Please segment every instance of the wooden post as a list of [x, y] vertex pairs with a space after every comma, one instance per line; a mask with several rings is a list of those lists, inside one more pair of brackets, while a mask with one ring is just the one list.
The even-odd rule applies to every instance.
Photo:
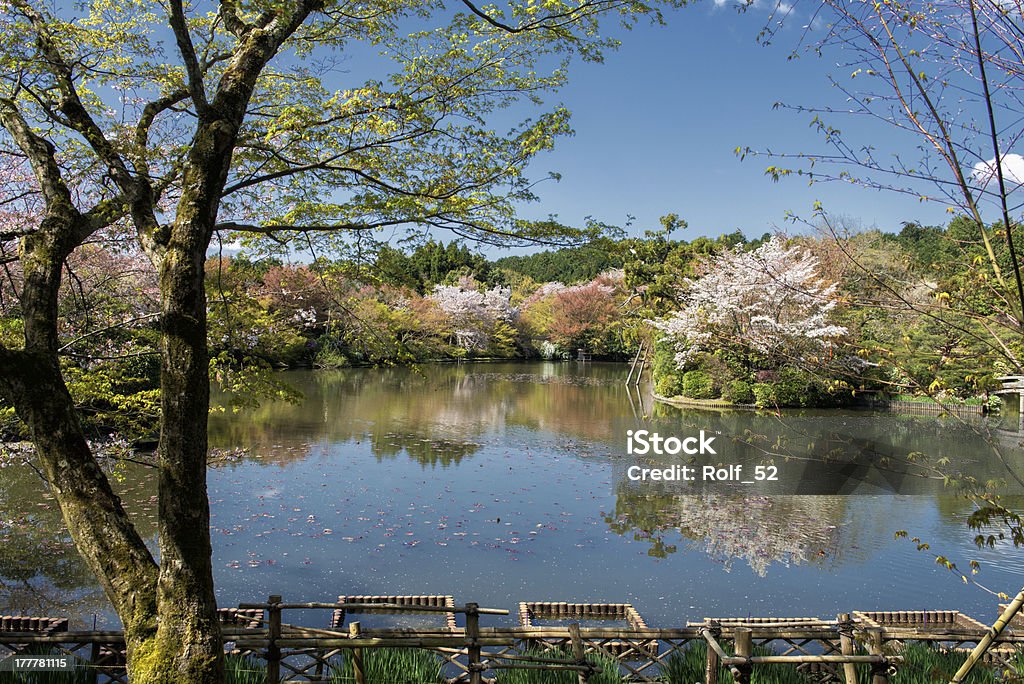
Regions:
[[281, 654], [277, 642], [281, 635], [281, 610], [279, 605], [282, 601], [281, 595], [270, 595], [268, 601], [268, 610], [269, 614], [268, 627], [268, 642], [266, 651], [267, 671], [267, 684], [280, 684], [280, 670]]
[[[355, 684], [365, 684], [365, 677], [364, 654], [362, 648], [354, 648], [351, 653], [353, 668], [353, 673]], [[352, 638], [359, 638], [361, 634], [361, 624], [357, 621], [352, 621], [349, 626], [349, 636]]]
[[[707, 643], [707, 654], [705, 672], [705, 684], [718, 684], [719, 666], [720, 663], [718, 653]], [[717, 622], [716, 622], [709, 628], [716, 638], [720, 636], [721, 632]]]
[[98, 666], [101, 656], [101, 647], [99, 642], [95, 642], [91, 645], [90, 656], [93, 673], [92, 680], [92, 684], [99, 684], [100, 672]]
[[[752, 633], [749, 628], [737, 627], [734, 631], [735, 656], [749, 659], [752, 655]], [[734, 678], [736, 684], [750, 684], [751, 680], [752, 665], [748, 660], [746, 663], [738, 664], [736, 667], [737, 672]]]
[[[888, 684], [889, 680], [888, 675], [888, 666], [884, 663], [872, 663], [872, 684]], [[873, 655], [884, 656], [882, 633], [880, 630], [875, 630], [870, 635], [870, 647], [869, 652]]]
[[479, 641], [479, 616], [477, 603], [466, 603], [466, 631], [468, 664], [470, 675], [470, 684], [482, 684], [481, 657], [481, 647]]
[[[569, 633], [571, 640], [573, 655], [576, 664], [581, 665], [585, 664], [584, 648], [581, 636], [579, 622], [569, 624]], [[587, 684], [590, 677], [590, 670], [585, 671], [578, 671], [578, 684]]]
[[[977, 662], [981, 660], [988, 649], [1015, 617], [1024, 605], [1024, 588], [1022, 588], [985, 635], [970, 654], [965, 662], [951, 680], [949, 684], [958, 684], [964, 681]], [[1024, 391], [1021, 396], [1024, 403]]]
[[[838, 615], [838, 627], [840, 635], [841, 653], [844, 655], [853, 655], [855, 651], [852, 633], [852, 623], [850, 614], [846, 613]], [[852, 663], [844, 663], [843, 666], [844, 677], [846, 684], [857, 684], [856, 671], [856, 666]]]

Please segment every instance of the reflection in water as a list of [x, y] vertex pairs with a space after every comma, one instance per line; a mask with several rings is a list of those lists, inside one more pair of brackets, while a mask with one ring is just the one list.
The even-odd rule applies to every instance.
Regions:
[[[59, 507], [36, 470], [28, 465], [15, 462], [4, 467], [0, 479], [0, 612], [37, 615], [73, 615], [79, 618], [108, 610], [106, 598], [77, 551], [63, 523]], [[149, 469], [135, 464], [119, 464], [112, 482], [145, 538], [153, 539], [155, 534], [155, 483]]]
[[840, 535], [847, 510], [843, 497], [821, 496], [747, 496], [706, 493], [699, 495], [645, 494], [626, 487], [618, 487], [615, 515], [604, 518], [611, 529], [619, 534], [632, 534], [635, 540], [650, 543], [649, 555], [663, 557], [677, 551], [677, 546], [666, 541], [666, 537], [678, 534], [694, 543], [729, 572], [735, 559], [743, 561], [759, 576], [764, 577], [773, 562], [787, 566], [811, 562], [821, 564], [839, 555]]
[[[306, 396], [302, 404], [268, 403], [256, 409], [210, 416], [210, 442], [223, 455], [209, 473], [217, 597], [223, 606], [279, 593], [295, 600], [328, 600], [341, 594], [447, 594], [507, 609], [520, 600], [633, 602], [652, 624], [671, 626], [688, 617], [779, 613], [825, 615], [848, 609], [971, 608], [992, 602], [935, 570], [932, 559], [892, 537], [902, 527], [933, 541], [950, 557], [980, 555], [989, 586], [1015, 592], [1024, 553], [1006, 548], [977, 553], [963, 519], [970, 510], [947, 495], [935, 467], [993, 480], [1007, 473], [977, 433], [956, 421], [844, 411], [771, 414], [685, 411], [651, 404], [648, 388], [637, 398], [624, 385], [628, 364], [533, 363], [457, 365], [287, 373], [284, 377]], [[0, 481], [0, 609], [80, 615], [102, 610], [103, 599], [63, 532], [58, 513], [31, 469], [7, 468]], [[780, 480], [770, 484], [686, 487], [630, 481], [624, 473], [639, 458], [626, 455], [626, 432], [640, 427], [666, 435], [691, 436], [703, 430], [716, 435], [714, 463], [777, 466]], [[128, 469], [117, 487], [152, 540], [155, 481], [150, 470]], [[1003, 440], [1008, 466], [1024, 471], [1023, 451]], [[663, 456], [642, 462], [653, 467], [686, 462]], [[821, 490], [856, 495], [812, 496]]]

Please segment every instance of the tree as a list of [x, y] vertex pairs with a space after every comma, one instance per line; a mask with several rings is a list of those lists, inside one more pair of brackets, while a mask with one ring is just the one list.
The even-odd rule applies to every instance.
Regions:
[[[765, 172], [775, 179], [797, 174], [815, 182], [838, 181], [908, 195], [925, 202], [937, 202], [971, 228], [970, 241], [950, 241], [950, 247], [959, 254], [964, 273], [974, 280], [971, 292], [987, 291], [992, 311], [980, 311], [942, 291], [935, 293], [963, 319], [977, 322], [983, 331], [961, 330], [965, 336], [976, 338], [1015, 372], [1022, 370], [1021, 333], [1024, 329], [1024, 284], [1017, 247], [1021, 238], [1015, 216], [1024, 205], [1020, 156], [1012, 151], [1021, 144], [1020, 117], [1024, 110], [1020, 97], [1024, 60], [1024, 34], [1020, 3], [995, 0], [946, 0], [890, 2], [845, 2], [826, 0], [816, 9], [815, 24], [824, 26], [811, 50], [818, 55], [839, 56], [838, 71], [828, 78], [844, 99], [842, 106], [779, 105], [813, 114], [812, 124], [822, 134], [826, 149], [820, 153], [767, 153], [781, 164], [769, 166]], [[862, 144], [836, 126], [833, 120], [842, 116], [860, 119], [868, 136], [874, 126], [895, 130], [895, 139], [907, 142], [906, 150], [879, 150], [874, 144]], [[814, 218], [838, 239], [845, 237], [819, 204]], [[750, 148], [738, 150], [741, 154], [755, 153]]]
[[[560, 227], [516, 219], [514, 205], [535, 198], [524, 166], [568, 129], [568, 111], [557, 107], [502, 134], [488, 127], [488, 116], [561, 86], [570, 55], [595, 60], [616, 43], [600, 34], [599, 19], [612, 14], [628, 24], [641, 15], [661, 16], [647, 3], [615, 0], [527, 2], [481, 8], [465, 0], [454, 8], [393, 0], [365, 3], [326, 0], [171, 2], [93, 0], [78, 9], [46, 10], [28, 0], [6, 0], [0, 20], [0, 120], [6, 133], [1, 164], [31, 178], [0, 199], [7, 208], [28, 196], [38, 204], [38, 219], [0, 230], [0, 262], [19, 271], [21, 339], [0, 346], [0, 394], [30, 428], [37, 456], [75, 543], [124, 624], [132, 682], [219, 682], [223, 662], [210, 562], [209, 512], [205, 481], [209, 397], [205, 260], [213, 236], [242, 233], [269, 238], [283, 249], [292, 233], [310, 250], [337, 244], [339, 237], [398, 225], [446, 229], [460, 236], [495, 242], [557, 242], [571, 237]], [[160, 323], [159, 564], [145, 545], [92, 453], [62, 373], [58, 301], [65, 262], [86, 244], [124, 245], [132, 237], [158, 274]], [[380, 51], [391, 69], [387, 79], [339, 85], [334, 67], [343, 47]]]
[[821, 358], [828, 354], [834, 341], [846, 332], [845, 328], [831, 323], [830, 316], [837, 303], [834, 284], [823, 284], [817, 271], [817, 258], [798, 246], [788, 246], [777, 235], [756, 250], [731, 249], [706, 260], [702, 277], [686, 280], [679, 294], [679, 310], [653, 323], [675, 346], [677, 363], [682, 369], [693, 363], [698, 354], [726, 346], [739, 349], [743, 357], [766, 368], [776, 368], [784, 364], [820, 364]]
[[[846, 100], [836, 107], [793, 106], [795, 110], [813, 113], [812, 123], [822, 135], [828, 150], [822, 153], [773, 154], [787, 167], [772, 165], [765, 171], [776, 180], [793, 174], [808, 177], [814, 182], [834, 180], [912, 196], [924, 202], [939, 202], [955, 217], [945, 232], [948, 250], [957, 255], [958, 267], [947, 281], [951, 288], [933, 288], [931, 302], [905, 294], [893, 280], [873, 276], [821, 206], [815, 207], [815, 215], [853, 264], [874, 279], [891, 303], [927, 320], [931, 328], [925, 332], [947, 344], [939, 353], [973, 354], [980, 360], [975, 378], [1024, 370], [1024, 286], [1019, 255], [1022, 171], [1020, 118], [1024, 110], [1021, 94], [1024, 72], [1024, 7], [1019, 0], [840, 1], [824, 0], [813, 24], [826, 27], [811, 50], [820, 55], [840, 55], [839, 72], [829, 79]], [[984, 534], [987, 525], [997, 524], [999, 537], [1009, 536], [1017, 546], [1024, 543], [1024, 516], [991, 494], [988, 484], [967, 482], [964, 491], [978, 506], [967, 522], [978, 531], [977, 543], [994, 543], [996, 537]], [[880, 151], [874, 144], [858, 142], [831, 123], [844, 114], [900, 133], [909, 144], [906, 152]], [[926, 368], [935, 378], [920, 389], [939, 400], [943, 382], [940, 362]], [[1006, 464], [997, 441], [988, 439], [994, 454]], [[1024, 487], [1024, 479], [1008, 465], [1008, 476]], [[936, 560], [955, 572], [951, 562], [940, 556]]]
[[449, 318], [456, 345], [469, 352], [482, 350], [488, 346], [496, 326], [503, 323], [508, 324], [514, 320], [518, 312], [510, 303], [511, 289], [499, 286], [484, 290], [473, 279], [463, 278], [458, 284], [449, 286], [445, 285], [436, 285], [430, 298]]

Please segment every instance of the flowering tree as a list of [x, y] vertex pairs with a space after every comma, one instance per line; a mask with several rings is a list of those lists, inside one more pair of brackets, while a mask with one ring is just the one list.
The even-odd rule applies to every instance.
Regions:
[[679, 367], [691, 365], [698, 354], [727, 346], [741, 350], [749, 361], [774, 368], [787, 363], [802, 365], [822, 360], [822, 355], [829, 354], [836, 339], [846, 333], [846, 328], [828, 322], [836, 303], [835, 285], [823, 283], [818, 275], [816, 257], [798, 246], [787, 246], [782, 238], [776, 236], [755, 250], [747, 252], [738, 247], [705, 260], [702, 277], [685, 280], [679, 296], [680, 310], [653, 323], [674, 346]]
[[478, 351], [486, 348], [491, 338], [491, 332], [500, 323], [510, 324], [518, 314], [518, 310], [510, 305], [511, 288], [497, 286], [483, 291], [471, 278], [462, 278], [456, 286], [436, 285], [430, 298], [449, 316], [456, 344], [467, 351]]

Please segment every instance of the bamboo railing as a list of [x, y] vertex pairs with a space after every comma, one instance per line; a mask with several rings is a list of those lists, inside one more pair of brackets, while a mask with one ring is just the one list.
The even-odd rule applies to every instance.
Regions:
[[[288, 603], [275, 594], [264, 603], [241, 604], [222, 626], [223, 637], [233, 651], [265, 662], [267, 683], [327, 681], [339, 655], [348, 652], [355, 684], [365, 684], [364, 658], [368, 649], [395, 647], [426, 649], [440, 655], [450, 684], [488, 684], [505, 669], [558, 669], [576, 672], [580, 683], [585, 684], [600, 668], [590, 660], [595, 654], [618, 666], [621, 674], [630, 682], [660, 682], [667, 662], [694, 643], [707, 644], [704, 684], [718, 684], [719, 666], [730, 670], [736, 684], [749, 684], [752, 671], [760, 665], [783, 664], [814, 672], [821, 682], [856, 682], [858, 669], [870, 668], [872, 684], [887, 684], [891, 673], [902, 664], [898, 648], [908, 640], [934, 642], [950, 649], [963, 649], [989, 640], [997, 646], [990, 656], [1024, 645], [1024, 631], [1005, 631], [995, 635], [983, 625], [952, 611], [924, 611], [897, 613], [872, 613], [873, 620], [858, 619], [856, 614], [840, 614], [836, 620], [809, 618], [711, 618], [679, 628], [650, 628], [643, 622], [614, 627], [549, 626], [481, 627], [481, 616], [505, 616], [510, 611], [481, 607], [475, 603], [441, 606], [355, 602], [325, 603], [314, 602]], [[0, 631], [0, 650], [18, 651], [31, 644], [50, 644], [87, 662], [95, 653], [121, 654], [120, 662], [93, 663], [97, 683], [124, 682], [124, 640], [121, 631], [58, 632]], [[365, 628], [358, 622], [324, 628], [296, 625], [286, 618], [287, 611], [379, 611], [383, 609], [404, 613], [447, 613], [463, 616], [463, 628]], [[536, 653], [539, 643], [558, 651], [550, 656]], [[755, 650], [757, 644], [773, 647], [774, 655]], [[1012, 655], [996, 663], [1013, 669]]]

